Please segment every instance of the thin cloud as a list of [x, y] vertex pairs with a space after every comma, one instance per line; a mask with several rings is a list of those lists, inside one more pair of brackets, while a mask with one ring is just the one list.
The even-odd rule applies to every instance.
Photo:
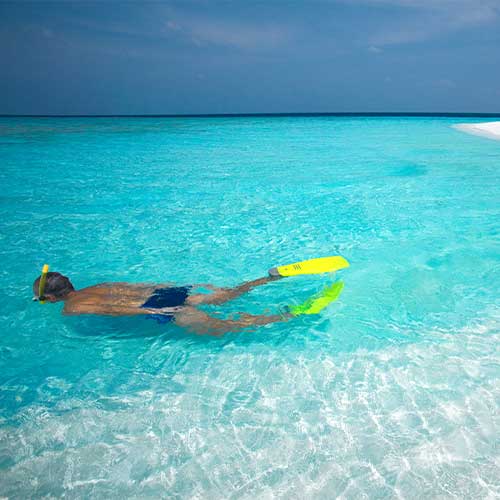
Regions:
[[401, 7], [431, 9], [441, 8], [450, 9], [466, 9], [470, 11], [481, 9], [499, 10], [498, 0], [344, 0], [345, 3], [353, 4], [376, 5], [387, 5]]
[[255, 25], [238, 21], [227, 21], [197, 18], [199, 19], [179, 20], [169, 19], [166, 23], [166, 27], [170, 32], [178, 33], [190, 38], [193, 43], [199, 46], [208, 45], [206, 44], [231, 47], [245, 50], [256, 49], [268, 49], [281, 46], [288, 42], [291, 37], [291, 33], [282, 26], [270, 24]]
[[457, 87], [457, 85], [455, 81], [448, 79], [440, 79], [435, 82], [436, 86], [448, 89], [453, 89]]
[[444, 34], [477, 27], [486, 24], [494, 22], [500, 18], [500, 2], [495, 0], [353, 0], [346, 0], [346, 3], [375, 7], [380, 6], [390, 6], [400, 8], [403, 12], [408, 11], [412, 16], [405, 21], [400, 21], [397, 27], [387, 26], [370, 36], [370, 43], [374, 46], [382, 46], [421, 42], [440, 37]]

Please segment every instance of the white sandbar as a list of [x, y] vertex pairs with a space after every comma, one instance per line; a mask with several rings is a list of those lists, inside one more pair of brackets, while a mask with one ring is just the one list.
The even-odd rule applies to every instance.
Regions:
[[500, 140], [500, 120], [495, 122], [478, 123], [470, 124], [460, 124], [454, 125], [455, 128], [464, 132], [472, 134], [477, 135], [483, 136], [492, 139]]

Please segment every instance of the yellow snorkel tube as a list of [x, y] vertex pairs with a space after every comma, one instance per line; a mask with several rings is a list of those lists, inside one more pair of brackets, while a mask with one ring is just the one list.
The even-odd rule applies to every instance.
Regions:
[[39, 285], [38, 295], [39, 301], [41, 304], [45, 304], [45, 300], [43, 300], [46, 282], [47, 278], [47, 274], [49, 271], [49, 266], [48, 264], [44, 264], [41, 275]]

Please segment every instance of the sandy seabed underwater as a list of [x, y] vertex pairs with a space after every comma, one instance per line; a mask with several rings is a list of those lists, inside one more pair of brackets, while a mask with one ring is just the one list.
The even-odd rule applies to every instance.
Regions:
[[[245, 117], [233, 118], [0, 119], [0, 279], [0, 497], [135, 498], [495, 498], [500, 496], [499, 226], [500, 142], [462, 133], [451, 127], [464, 119], [429, 117]], [[337, 273], [346, 283], [341, 299], [319, 315], [214, 339], [187, 334], [173, 324], [161, 325], [139, 318], [61, 317], [60, 306], [31, 303], [31, 285], [45, 261], [81, 287], [104, 281], [204, 283], [228, 286], [263, 275], [273, 265], [333, 254], [345, 255], [352, 267]], [[335, 278], [326, 275], [291, 278], [260, 288], [221, 309], [221, 313], [276, 311], [281, 306], [303, 300]]]

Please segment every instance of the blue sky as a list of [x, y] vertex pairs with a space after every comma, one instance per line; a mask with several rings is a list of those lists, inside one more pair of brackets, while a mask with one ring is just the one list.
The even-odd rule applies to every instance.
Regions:
[[12, 2], [1, 0], [0, 5], [0, 114], [121, 114], [370, 111], [397, 111], [500, 112], [500, 0], [331, 0], [313, 1], [267, 0], [131, 2], [108, 1]]

